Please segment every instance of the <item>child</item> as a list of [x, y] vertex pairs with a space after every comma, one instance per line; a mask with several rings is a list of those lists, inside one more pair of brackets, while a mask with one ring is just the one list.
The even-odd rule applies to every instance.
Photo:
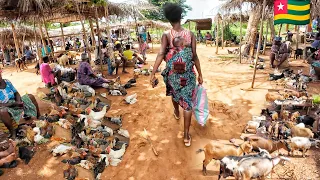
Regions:
[[45, 83], [46, 87], [51, 87], [55, 85], [56, 85], [55, 78], [56, 76], [58, 83], [59, 84], [60, 84], [61, 78], [61, 72], [60, 70], [54, 71], [51, 68], [49, 64], [48, 65], [49, 60], [48, 56], [44, 56], [43, 58], [43, 62], [40, 66], [40, 72], [42, 79], [43, 82]]

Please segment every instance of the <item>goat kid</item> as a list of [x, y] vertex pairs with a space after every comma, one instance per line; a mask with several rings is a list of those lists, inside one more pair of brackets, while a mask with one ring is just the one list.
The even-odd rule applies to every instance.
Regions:
[[206, 145], [203, 149], [200, 149], [196, 152], [199, 153], [204, 152], [205, 154], [205, 158], [203, 161], [203, 174], [206, 175], [206, 166], [210, 163], [212, 159], [216, 160], [220, 160], [224, 158], [226, 156], [241, 156], [248, 153], [252, 152], [252, 146], [250, 142], [246, 142], [242, 143], [239, 147], [235, 147], [234, 145], [227, 145], [215, 142], [210, 142], [210, 143]]
[[248, 158], [243, 160], [239, 162], [238, 169], [237, 167], [234, 173], [235, 175], [236, 173], [236, 179], [247, 180], [253, 179], [254, 178], [265, 179], [266, 176], [271, 172], [273, 168], [281, 162], [284, 161], [290, 161], [290, 159], [282, 156], [281, 156], [273, 158], [259, 157]]
[[261, 149], [259, 147], [259, 151], [261, 151], [257, 154], [241, 156], [227, 156], [220, 160], [220, 170], [218, 179], [222, 178], [220, 177], [226, 178], [230, 176], [234, 176], [233, 171], [238, 167], [238, 163], [243, 160], [248, 158], [257, 157], [266, 157], [271, 158], [271, 156], [267, 150]]

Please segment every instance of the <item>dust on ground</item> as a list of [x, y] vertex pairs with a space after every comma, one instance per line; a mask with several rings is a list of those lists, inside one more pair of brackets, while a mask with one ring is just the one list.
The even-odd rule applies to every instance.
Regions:
[[[103, 179], [128, 179], [132, 180], [149, 179], [157, 180], [170, 179], [217, 179], [218, 169], [218, 163], [213, 162], [208, 165], [208, 176], [203, 176], [201, 171], [204, 155], [194, 153], [211, 140], [227, 140], [231, 138], [239, 138], [246, 122], [254, 115], [258, 115], [262, 108], [266, 106], [265, 95], [269, 90], [276, 87], [267, 79], [270, 69], [258, 70], [254, 90], [247, 90], [251, 85], [253, 70], [248, 63], [240, 64], [238, 59], [221, 61], [214, 55], [215, 47], [207, 47], [200, 45], [197, 50], [201, 63], [204, 81], [204, 85], [207, 89], [210, 111], [210, 115], [206, 127], [201, 127], [193, 117], [190, 131], [192, 138], [192, 147], [186, 148], [183, 143], [183, 120], [175, 120], [173, 116], [173, 108], [170, 98], [165, 96], [165, 85], [161, 82], [154, 90], [149, 84], [149, 77], [140, 76], [137, 82], [137, 86], [129, 89], [128, 94], [138, 93], [138, 103], [131, 105], [125, 105], [122, 97], [108, 97], [112, 102], [111, 108], [106, 115], [111, 116], [124, 114], [123, 127], [130, 132], [130, 145], [118, 167], [107, 167], [101, 177]], [[67, 166], [60, 162], [64, 157], [53, 157], [48, 150], [55, 144], [44, 145], [38, 146], [36, 154], [27, 166], [21, 162], [16, 169], [5, 169], [5, 174], [0, 178], [11, 180], [22, 179], [26, 180], [41, 179], [52, 180], [63, 179], [63, 169]], [[10, 79], [21, 94], [28, 93], [36, 94], [37, 88], [45, 86], [41, 82], [41, 78], [34, 73], [33, 65], [27, 71], [17, 73], [14, 69], [4, 71], [4, 78]], [[319, 179], [320, 159], [319, 151], [311, 150], [308, 158], [292, 158], [292, 162], [295, 166], [295, 173], [299, 179]], [[154, 145], [159, 152], [158, 158], [154, 155], [149, 144], [139, 135], [144, 128], [148, 130]], [[79, 178], [86, 178], [93, 179], [92, 172], [78, 168], [79, 172]], [[307, 74], [307, 65], [299, 61], [292, 62], [294, 69], [303, 68]], [[148, 61], [151, 66], [156, 58], [156, 53], [148, 53]], [[41, 102], [40, 108], [42, 112], [48, 111], [50, 105]], [[132, 70], [129, 75], [120, 75], [124, 82], [133, 76]], [[320, 93], [320, 88], [314, 85], [315, 92]], [[218, 53], [227, 55], [226, 48]], [[59, 131], [58, 135], [65, 136], [64, 132]], [[154, 52], [158, 51], [159, 46], [155, 46]], [[158, 78], [162, 79], [161, 75], [157, 74]]]

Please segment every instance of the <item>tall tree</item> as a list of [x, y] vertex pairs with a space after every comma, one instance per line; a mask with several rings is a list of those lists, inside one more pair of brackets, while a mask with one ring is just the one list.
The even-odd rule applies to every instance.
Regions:
[[159, 11], [152, 11], [148, 10], [142, 11], [143, 15], [148, 19], [157, 20], [166, 21], [165, 16], [164, 18], [163, 10], [162, 8], [165, 3], [170, 2], [179, 4], [183, 9], [183, 17], [186, 16], [187, 12], [193, 9], [188, 5], [186, 4], [186, 0], [149, 0], [149, 4], [150, 3], [155, 6], [159, 8]]

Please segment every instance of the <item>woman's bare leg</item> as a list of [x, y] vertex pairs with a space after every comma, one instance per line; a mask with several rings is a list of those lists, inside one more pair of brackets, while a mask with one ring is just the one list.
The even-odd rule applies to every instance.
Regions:
[[175, 113], [176, 117], [180, 117], [179, 108], [179, 104], [177, 102], [176, 103], [172, 97], [172, 103], [174, 107], [174, 115]]
[[186, 143], [189, 139], [189, 131], [191, 122], [192, 112], [193, 111], [188, 111], [184, 110], [184, 140]]
[[9, 113], [6, 109], [0, 109], [0, 120], [2, 121], [9, 131], [13, 140], [14, 139], [16, 138], [16, 132], [13, 126], [12, 120], [13, 121]]
[[37, 113], [37, 118], [41, 117], [40, 116], [40, 112], [39, 107], [34, 95], [30, 94], [28, 94], [29, 97], [33, 104], [35, 105]]

